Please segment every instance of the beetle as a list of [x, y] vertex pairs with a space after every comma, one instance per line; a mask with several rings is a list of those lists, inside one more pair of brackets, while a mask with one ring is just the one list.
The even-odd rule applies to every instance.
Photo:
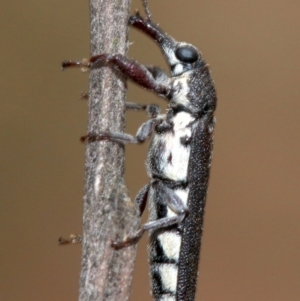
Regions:
[[166, 114], [160, 114], [158, 107], [151, 105], [144, 107], [134, 104], [127, 104], [127, 108], [136, 109], [146, 108], [151, 118], [140, 126], [135, 136], [123, 133], [105, 132], [98, 134], [90, 133], [81, 139], [91, 142], [105, 140], [115, 141], [122, 144], [131, 143], [140, 144], [152, 137], [146, 164], [150, 182], [140, 190], [136, 198], [142, 214], [148, 199], [150, 214], [149, 221], [133, 236], [121, 242], [113, 242], [112, 246], [117, 249], [122, 248], [138, 241], [145, 231], [150, 232], [149, 255], [152, 293], [154, 300], [173, 301], [193, 301], [195, 297], [196, 284], [203, 225], [204, 213], [212, 155], [213, 139], [213, 132], [215, 121], [214, 115], [217, 99], [213, 80], [208, 66], [204, 60], [200, 51], [194, 46], [185, 42], [178, 42], [164, 31], [157, 25], [153, 23], [147, 3], [143, 0], [147, 17], [144, 18], [137, 12], [129, 18], [129, 24], [145, 33], [159, 45], [171, 70], [171, 78], [159, 67], [141, 65], [136, 61], [120, 54], [102, 54], [91, 57], [87, 65], [81, 62], [67, 61], [63, 63], [63, 68], [73, 66], [84, 66], [96, 68], [109, 64], [139, 85], [155, 93], [168, 101], [168, 108]]

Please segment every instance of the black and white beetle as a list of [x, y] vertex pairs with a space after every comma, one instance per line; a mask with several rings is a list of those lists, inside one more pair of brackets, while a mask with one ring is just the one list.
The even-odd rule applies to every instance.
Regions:
[[[203, 226], [203, 221], [213, 144], [214, 114], [217, 99], [213, 81], [208, 66], [203, 59], [201, 54], [193, 45], [183, 42], [178, 42], [168, 35], [152, 22], [147, 4], [143, 0], [148, 19], [144, 19], [137, 13], [129, 18], [129, 24], [139, 29], [157, 42], [161, 49], [171, 69], [171, 79], [160, 68], [144, 66], [133, 60], [118, 54], [101, 54], [91, 58], [87, 67], [97, 67], [101, 64], [109, 63], [118, 69], [126, 76], [141, 86], [156, 93], [168, 101], [168, 109], [166, 114], [160, 115], [158, 109], [154, 106], [147, 106], [152, 118], [140, 126], [136, 136], [121, 133], [104, 133], [97, 135], [91, 133], [83, 138], [89, 141], [109, 140], [121, 143], [142, 143], [154, 134], [147, 158], [148, 175], [151, 179], [150, 183], [141, 189], [136, 198], [142, 213], [148, 198], [150, 205], [150, 219], [134, 237], [130, 237], [126, 241], [113, 243], [114, 248], [121, 248], [137, 241], [146, 230], [150, 232], [149, 258], [152, 283], [152, 294], [155, 301], [194, 301], [200, 249]], [[68, 61], [63, 63], [63, 67], [76, 66], [86, 66], [79, 62]], [[139, 109], [138, 105], [128, 104], [128, 107]]]

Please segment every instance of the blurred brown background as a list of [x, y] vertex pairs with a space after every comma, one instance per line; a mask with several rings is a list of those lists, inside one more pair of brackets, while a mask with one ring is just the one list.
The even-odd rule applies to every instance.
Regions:
[[[206, 217], [197, 300], [206, 301], [285, 301], [300, 300], [300, 240], [299, 167], [300, 139], [299, 134], [300, 86], [299, 82], [300, 68], [300, 2], [296, 0], [235, 1], [197, 0], [149, 0], [154, 20], [177, 39], [193, 43], [200, 48], [211, 67], [218, 93], [217, 124], [215, 134], [215, 146]], [[60, 64], [63, 59], [79, 59], [89, 56], [89, 1], [46, 1], [3, 1], [0, 14], [1, 34], [1, 103], [1, 155], [1, 209], [0, 301], [77, 300], [81, 245], [62, 247], [57, 246], [57, 237], [81, 232], [82, 197], [84, 172], [84, 145], [79, 144], [79, 136], [86, 133], [87, 110], [85, 101], [79, 101], [80, 92], [88, 89], [88, 76], [74, 69], [61, 73]], [[127, 182], [132, 198], [147, 181], [144, 164], [147, 147], [128, 146], [126, 166]], [[140, 242], [131, 301], [150, 300], [146, 246], [147, 236]], [[130, 40], [134, 42], [129, 55], [144, 63], [166, 66], [156, 45], [137, 31], [131, 30]], [[132, 101], [162, 104], [164, 101], [130, 84], [128, 98]], [[147, 115], [131, 112], [128, 116], [127, 131], [133, 134]], [[132, 11], [141, 6], [139, 0], [132, 2]]]

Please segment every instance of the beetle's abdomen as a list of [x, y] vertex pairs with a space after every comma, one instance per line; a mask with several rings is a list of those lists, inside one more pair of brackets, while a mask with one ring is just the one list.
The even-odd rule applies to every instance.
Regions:
[[[172, 217], [176, 215], [167, 204], [166, 195], [162, 194], [155, 182], [162, 181], [165, 185], [169, 186], [180, 199], [183, 206], [187, 208], [187, 204], [189, 189], [187, 179], [188, 168], [190, 153], [190, 144], [192, 133], [192, 124], [195, 119], [189, 113], [181, 111], [170, 118], [166, 118], [165, 122], [171, 126], [165, 131], [159, 133], [155, 133], [148, 156], [147, 164], [149, 176], [153, 179], [150, 187], [149, 196], [150, 219], [151, 221]], [[149, 255], [152, 293], [155, 300], [168, 301], [175, 301], [177, 283], [178, 267], [182, 236], [180, 225], [175, 225], [168, 228], [165, 228], [154, 231], [150, 231]]]
[[[150, 269], [151, 285], [151, 289], [154, 300], [167, 301], [175, 301], [177, 286], [177, 282], [179, 258], [182, 238], [182, 233], [180, 225], [175, 225], [168, 228], [162, 229], [155, 231], [150, 231], [149, 256]], [[176, 215], [166, 204], [166, 200], [161, 197], [160, 191], [156, 189], [155, 183], [153, 183], [150, 188], [149, 195], [150, 220], [156, 220], [167, 217], [171, 217]], [[185, 186], [185, 188], [173, 190], [180, 198], [183, 204], [186, 206], [188, 197], [189, 188]]]

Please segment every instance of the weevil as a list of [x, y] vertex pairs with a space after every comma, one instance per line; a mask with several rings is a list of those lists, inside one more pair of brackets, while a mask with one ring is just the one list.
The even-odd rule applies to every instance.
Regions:
[[[142, 213], [148, 199], [150, 212], [149, 221], [133, 236], [121, 242], [113, 242], [112, 246], [118, 249], [137, 242], [145, 231], [150, 232], [149, 255], [152, 295], [155, 301], [194, 301], [203, 226], [203, 222], [212, 152], [213, 143], [214, 115], [217, 99], [213, 80], [208, 66], [204, 60], [200, 51], [194, 46], [185, 42], [179, 42], [166, 33], [157, 25], [153, 23], [147, 3], [143, 0], [147, 17], [143, 19], [138, 12], [129, 18], [129, 24], [140, 30], [154, 40], [159, 45], [171, 71], [171, 78], [161, 68], [150, 66], [145, 66], [132, 59], [119, 54], [102, 54], [91, 57], [88, 64], [71, 61], [64, 62], [62, 67], [77, 66], [85, 66], [96, 68], [109, 64], [140, 86], [153, 92], [168, 101], [168, 108], [166, 114], [161, 114], [156, 106], [151, 105], [147, 107], [151, 117], [148, 121], [141, 125], [135, 136], [123, 133], [107, 132], [98, 134], [90, 133], [82, 139], [92, 141], [108, 140], [123, 144], [130, 143], [140, 144], [152, 137], [146, 163], [150, 182], [140, 190], [136, 198]], [[128, 108], [141, 109], [142, 107], [131, 103], [127, 105]]]

